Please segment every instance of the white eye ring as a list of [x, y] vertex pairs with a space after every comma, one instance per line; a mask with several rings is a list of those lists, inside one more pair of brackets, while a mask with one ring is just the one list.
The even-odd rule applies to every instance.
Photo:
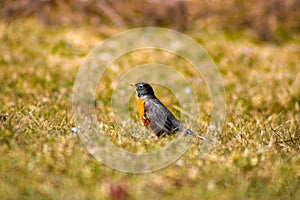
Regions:
[[143, 87], [144, 86], [140, 85], [139, 84], [138, 89], [143, 89]]

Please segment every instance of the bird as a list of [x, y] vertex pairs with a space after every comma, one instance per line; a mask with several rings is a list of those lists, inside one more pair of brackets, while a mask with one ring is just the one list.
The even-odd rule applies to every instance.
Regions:
[[137, 107], [139, 115], [143, 125], [148, 128], [152, 130], [156, 135], [158, 137], [162, 136], [164, 132], [168, 134], [177, 133], [184, 133], [184, 136], [190, 135], [198, 138], [202, 140], [206, 140], [206, 138], [202, 136], [197, 135], [192, 131], [184, 126], [173, 114], [156, 96], [153, 89], [149, 83], [143, 82], [139, 82], [135, 84], [128, 84], [131, 86], [135, 87], [137, 100]]

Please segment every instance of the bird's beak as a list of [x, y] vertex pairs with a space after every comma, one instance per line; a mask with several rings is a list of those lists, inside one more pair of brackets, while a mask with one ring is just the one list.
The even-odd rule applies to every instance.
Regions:
[[136, 87], [135, 84], [130, 83], [127, 85], [134, 87], [135, 88]]

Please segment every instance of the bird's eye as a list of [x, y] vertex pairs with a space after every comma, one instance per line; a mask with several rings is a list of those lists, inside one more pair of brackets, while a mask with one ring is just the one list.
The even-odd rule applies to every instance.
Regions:
[[139, 89], [143, 89], [143, 85], [139, 85], [138, 88]]

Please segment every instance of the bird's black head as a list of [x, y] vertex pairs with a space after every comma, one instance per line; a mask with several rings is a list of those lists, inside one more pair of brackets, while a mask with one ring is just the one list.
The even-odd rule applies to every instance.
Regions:
[[155, 96], [154, 93], [154, 92], [151, 86], [149, 86], [151, 85], [145, 82], [139, 82], [135, 84], [137, 95], [138, 97], [151, 96]]

